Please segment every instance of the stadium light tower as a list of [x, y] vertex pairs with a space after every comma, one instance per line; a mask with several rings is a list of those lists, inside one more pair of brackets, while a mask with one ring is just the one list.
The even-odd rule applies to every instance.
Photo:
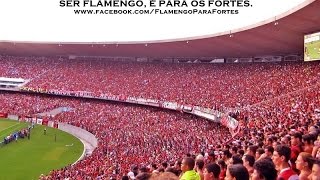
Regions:
[[277, 20], [277, 17], [275, 15], [274, 24], [276, 26], [279, 24]]
[[231, 31], [230, 29], [229, 36], [231, 39], [233, 36], [232, 32]]

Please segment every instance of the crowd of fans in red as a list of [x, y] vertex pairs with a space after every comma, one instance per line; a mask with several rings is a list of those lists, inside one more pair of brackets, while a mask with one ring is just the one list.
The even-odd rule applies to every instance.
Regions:
[[27, 85], [29, 87], [61, 90], [93, 92], [98, 95], [102, 93], [104, 94], [130, 96], [147, 98], [177, 102], [182, 104], [193, 105], [197, 105], [210, 108], [231, 107], [241, 107], [256, 103], [309, 86], [314, 85], [320, 77], [320, 67], [318, 63], [281, 63], [275, 64], [271, 63], [231, 64], [196, 64], [150, 63], [124, 62], [116, 62], [92, 60], [74, 60], [50, 58], [27, 58], [5, 57], [0, 57], [0, 76], [9, 77], [18, 77], [32, 79]]
[[[44, 111], [56, 107], [72, 107], [74, 111], [60, 114], [55, 118], [60, 121], [69, 123], [86, 129], [96, 135], [99, 141], [99, 145], [92, 155], [72, 166], [59, 170], [55, 170], [41, 179], [85, 179], [130, 178], [143, 179], [162, 171], [187, 174], [192, 171], [194, 163], [196, 171], [204, 180], [218, 173], [218, 179], [228, 178], [247, 179], [246, 174], [254, 179], [295, 178], [298, 174], [301, 180], [308, 177], [316, 179], [320, 176], [319, 158], [320, 154], [319, 124], [320, 114], [320, 63], [300, 63], [224, 64], [215, 65], [207, 64], [153, 64], [49, 59], [0, 57], [0, 63], [4, 64], [0, 69], [0, 76], [30, 78], [31, 82], [27, 86], [51, 89], [91, 91], [97, 94], [102, 93], [167, 100], [187, 104], [220, 109], [222, 107], [232, 108], [237, 107], [231, 114], [240, 122], [240, 133], [232, 139], [227, 129], [216, 124], [185, 114], [143, 107], [107, 103], [99, 101], [4, 93], [0, 94], [1, 110], [20, 115]], [[200, 153], [194, 161], [191, 157]], [[219, 165], [216, 169], [215, 163]], [[242, 176], [238, 177], [239, 172]]]
[[[0, 102], [9, 102], [18, 107], [24, 107], [31, 110], [27, 113], [37, 112], [36, 105], [42, 109], [47, 109], [47, 107], [69, 107], [74, 110], [58, 114], [54, 119], [60, 122], [65, 122], [83, 128], [94, 134], [98, 139], [99, 145], [92, 155], [79, 162], [66, 171], [54, 171], [54, 179], [61, 177], [79, 177], [81, 179], [85, 176], [94, 177], [102, 175], [112, 175], [113, 171], [108, 171], [116, 167], [119, 175], [128, 173], [130, 166], [134, 164], [147, 166], [149, 162], [156, 163], [160, 163], [165, 161], [172, 162], [177, 157], [181, 157], [185, 154], [190, 153], [203, 152], [207, 149], [213, 148], [216, 143], [222, 144], [230, 139], [230, 134], [226, 128], [218, 124], [203, 120], [194, 116], [171, 111], [159, 110], [159, 109], [119, 104], [112, 104], [101, 101], [97, 101], [80, 99], [72, 99], [21, 94], [3, 93], [0, 96]], [[11, 108], [14, 107], [5, 103], [0, 105], [10, 112], [10, 114], [22, 114], [26, 112], [23, 109]]]

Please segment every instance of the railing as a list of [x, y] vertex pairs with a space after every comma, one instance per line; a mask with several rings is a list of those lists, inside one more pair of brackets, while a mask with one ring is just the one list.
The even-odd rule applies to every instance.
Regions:
[[179, 104], [175, 102], [163, 101], [152, 99], [140, 98], [128, 96], [118, 96], [106, 94], [96, 94], [92, 92], [76, 91], [67, 91], [47, 89], [39, 88], [22, 87], [18, 90], [12, 90], [10, 91], [25, 92], [30, 92], [34, 93], [47, 94], [59, 96], [74, 97], [78, 97], [92, 99], [97, 99], [109, 101], [123, 102], [127, 103], [136, 104], [155, 107], [173, 110], [187, 113], [195, 115], [209, 120], [214, 122], [219, 123], [233, 131], [233, 130], [237, 129], [238, 125], [239, 124], [237, 120], [233, 118], [222, 112], [211, 109], [198, 106], [186, 105]]

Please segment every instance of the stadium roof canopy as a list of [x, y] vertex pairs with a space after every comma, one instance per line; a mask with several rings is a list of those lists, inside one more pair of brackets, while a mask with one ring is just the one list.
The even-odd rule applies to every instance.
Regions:
[[171, 41], [161, 41], [128, 43], [124, 42], [92, 43], [61, 43], [43, 42], [39, 43], [31, 42], [0, 41], [0, 54], [23, 56], [66, 56], [70, 55], [83, 56], [97, 56], [120, 57], [247, 57], [271, 55], [303, 54], [303, 43], [304, 35], [320, 31], [320, 0], [306, 0], [302, 4], [274, 18], [246, 27], [230, 31], [206, 36], [182, 39]]

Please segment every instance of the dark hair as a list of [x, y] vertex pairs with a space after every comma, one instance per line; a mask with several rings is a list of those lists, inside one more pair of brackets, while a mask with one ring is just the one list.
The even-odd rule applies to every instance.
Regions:
[[199, 169], [203, 169], [204, 165], [204, 161], [202, 160], [198, 160], [196, 161], [196, 165]]
[[226, 157], [231, 158], [232, 156], [232, 155], [229, 150], [223, 150], [223, 155], [228, 156]]
[[205, 156], [205, 153], [202, 151], [199, 153], [203, 156]]
[[134, 174], [134, 176], [137, 176], [138, 174], [138, 169], [139, 171], [138, 166], [134, 166], [132, 169], [132, 171]]
[[256, 161], [253, 167], [253, 168], [259, 173], [260, 179], [271, 180], [275, 180], [277, 177], [277, 169], [276, 171], [275, 166], [271, 160], [267, 159], [263, 159]]
[[239, 155], [233, 155], [232, 158], [233, 164], [243, 164], [243, 161]]
[[258, 144], [258, 148], [264, 147], [262, 146], [264, 145], [263, 141], [259, 140]]
[[268, 151], [272, 154], [274, 152], [274, 148], [272, 146], [268, 146], [264, 149], [268, 149], [266, 150]]
[[294, 134], [293, 132], [291, 136], [296, 137], [294, 138], [299, 138], [300, 142], [302, 139], [302, 134], [299, 132], [294, 132]]
[[184, 160], [186, 164], [189, 168], [189, 170], [193, 169], [195, 165], [195, 160], [193, 158], [189, 157], [186, 157], [182, 160]]
[[222, 160], [218, 160], [218, 164], [223, 168], [226, 169], [224, 168], [228, 168], [227, 167], [226, 163]]
[[120, 179], [123, 180], [129, 180], [129, 177], [126, 175], [125, 175]]
[[157, 169], [157, 164], [153, 164], [151, 165], [153, 169]]
[[219, 166], [220, 165], [218, 165], [215, 163], [212, 163], [208, 164], [204, 167], [207, 169], [208, 173], [213, 173], [213, 174], [215, 178], [219, 178], [219, 173], [220, 175], [221, 170]]
[[272, 141], [277, 141], [278, 138], [275, 136], [270, 137], [274, 140]]
[[170, 172], [176, 174], [176, 169], [172, 167], [167, 167], [165, 170], [165, 172]]
[[272, 158], [270, 157], [265, 157], [267, 158], [262, 158], [269, 161], [273, 163]]
[[254, 145], [250, 145], [252, 146], [249, 146], [249, 150], [253, 152], [253, 154], [255, 154], [257, 149], [258, 149], [258, 146]]
[[168, 163], [167, 162], [163, 162], [162, 165], [165, 169], [166, 168], [168, 167]]
[[209, 152], [208, 155], [214, 157], [215, 157], [215, 152], [213, 150]]
[[242, 157], [245, 153], [243, 149], [239, 149], [241, 150], [238, 150], [238, 155], [239, 153]]
[[283, 156], [285, 157], [285, 161], [289, 161], [291, 156], [291, 150], [288, 146], [284, 145], [278, 145], [275, 150], [277, 153], [278, 151], [279, 156]]
[[133, 164], [131, 168], [132, 170], [133, 171], [138, 171], [138, 166], [134, 165]]
[[261, 156], [264, 152], [265, 154], [265, 152], [263, 148], [259, 148], [258, 147], [257, 151]]
[[239, 149], [235, 146], [234, 145], [231, 149], [233, 150], [231, 151], [237, 152], [238, 150]]
[[291, 136], [284, 136], [284, 138], [288, 141], [292, 140], [291, 139]]
[[311, 161], [313, 162], [313, 166], [315, 164], [319, 166], [320, 166], [320, 160], [318, 159], [312, 158]]
[[137, 180], [148, 180], [151, 176], [151, 174], [150, 173], [142, 172], [144, 173], [140, 173], [134, 178]]
[[244, 157], [245, 161], [248, 161], [249, 162], [249, 166], [251, 166], [252, 168], [253, 164], [254, 166], [255, 160], [254, 156], [250, 155], [245, 155]]
[[237, 165], [229, 165], [228, 168], [229, 171], [232, 177], [233, 177], [237, 180], [249, 180], [249, 175], [248, 171], [244, 166], [240, 164], [235, 164]]
[[302, 137], [303, 141], [308, 142], [306, 143], [311, 144], [314, 138], [313, 139], [313, 135], [309, 134], [304, 135]]
[[149, 171], [147, 167], [144, 166], [139, 169], [141, 173], [142, 172], [148, 172]]
[[177, 160], [176, 163], [177, 164], [180, 166], [181, 166], [182, 162], [181, 160]]

